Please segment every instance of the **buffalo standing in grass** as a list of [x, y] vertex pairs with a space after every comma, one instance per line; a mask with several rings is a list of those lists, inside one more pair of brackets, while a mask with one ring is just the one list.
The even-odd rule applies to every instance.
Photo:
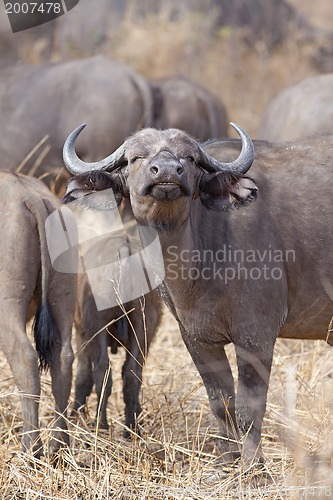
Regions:
[[[71, 336], [76, 300], [76, 275], [59, 273], [53, 270], [49, 256], [46, 239], [45, 221], [50, 214], [58, 208], [59, 202], [41, 181], [21, 175], [0, 172], [0, 182], [2, 187], [1, 206], [2, 264], [0, 271], [1, 281], [0, 346], [12, 370], [15, 382], [22, 396], [22, 411], [23, 425], [22, 434], [23, 450], [33, 452], [37, 457], [43, 453], [38, 427], [38, 399], [40, 395], [40, 381], [38, 361], [41, 369], [50, 368], [52, 383], [52, 390], [55, 400], [55, 417], [49, 449], [51, 455], [63, 444], [68, 444], [69, 440], [66, 430], [66, 410], [71, 387], [73, 354], [71, 344]], [[26, 332], [26, 321], [35, 313], [34, 328], [36, 351], [28, 339]]]
[[257, 134], [258, 138], [273, 141], [282, 141], [293, 140], [321, 135], [329, 135], [333, 134], [333, 73], [307, 78], [295, 85], [289, 87], [280, 92], [269, 104], [260, 121]]
[[[333, 234], [333, 208], [331, 186], [333, 171], [333, 137], [309, 140], [303, 143], [279, 144], [255, 141], [255, 156], [252, 141], [241, 129], [235, 126], [242, 139], [242, 151], [235, 161], [240, 145], [239, 140], [226, 140], [201, 146], [193, 138], [178, 130], [161, 131], [146, 129], [129, 138], [119, 149], [103, 160], [91, 164], [80, 161], [75, 152], [75, 141], [84, 126], [79, 126], [68, 138], [64, 147], [65, 164], [74, 177], [69, 183], [66, 198], [89, 206], [90, 195], [94, 190], [110, 188], [120, 196], [129, 197], [135, 218], [142, 224], [154, 227], [158, 232], [165, 260], [164, 298], [178, 320], [183, 339], [204, 381], [212, 409], [220, 425], [221, 432], [220, 449], [226, 459], [235, 458], [239, 453], [239, 431], [246, 433], [242, 454], [246, 461], [262, 458], [261, 433], [274, 347], [277, 337], [301, 339], [321, 339], [333, 343], [327, 332], [333, 309], [333, 273], [332, 256]], [[224, 346], [230, 343], [235, 345], [238, 370], [238, 390], [235, 398], [234, 381]], [[252, 164], [251, 178], [246, 175]]]
[[59, 175], [67, 173], [63, 168], [62, 155], [63, 144], [69, 132], [82, 120], [87, 120], [94, 125], [89, 136], [78, 145], [80, 155], [87, 159], [104, 156], [109, 151], [110, 141], [113, 148], [118, 147], [128, 135], [143, 127], [152, 126], [152, 105], [151, 90], [145, 79], [127, 66], [104, 56], [98, 56], [53, 64], [34, 66], [25, 65], [5, 68], [0, 71], [0, 112], [1, 116], [0, 135], [0, 145], [2, 168], [15, 170], [35, 146], [48, 134], [49, 138], [25, 164], [22, 173], [30, 173], [31, 169], [35, 176], [48, 176], [43, 179], [49, 184]]
[[154, 337], [160, 321], [162, 312], [162, 304], [157, 292], [152, 291], [143, 298], [128, 302], [123, 306], [98, 311], [93, 296], [89, 283], [85, 275], [81, 279], [79, 290], [77, 317], [75, 321], [78, 356], [77, 374], [75, 385], [75, 394], [74, 413], [85, 405], [87, 397], [91, 394], [94, 383], [98, 398], [98, 406], [96, 416], [97, 424], [102, 428], [108, 429], [107, 414], [107, 404], [112, 388], [112, 378], [111, 367], [107, 351], [109, 346], [112, 353], [117, 353], [118, 347], [124, 347], [126, 351], [126, 358], [122, 368], [123, 390], [123, 396], [125, 404], [125, 423], [127, 427], [124, 431], [124, 436], [129, 437], [129, 429], [135, 429], [137, 419], [142, 411], [139, 402], [139, 396], [142, 380], [142, 371], [150, 345]]

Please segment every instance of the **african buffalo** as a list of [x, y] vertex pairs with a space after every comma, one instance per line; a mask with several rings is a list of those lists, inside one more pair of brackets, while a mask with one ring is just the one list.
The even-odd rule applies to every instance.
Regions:
[[151, 83], [154, 99], [154, 127], [162, 129], [169, 128], [178, 128], [190, 134], [200, 140], [207, 140], [213, 138], [220, 138], [228, 136], [228, 122], [226, 109], [220, 100], [207, 89], [183, 76], [174, 76], [153, 81]]
[[77, 372], [75, 386], [75, 399], [73, 413], [83, 408], [94, 384], [98, 398], [98, 405], [96, 415], [96, 422], [102, 428], [108, 429], [107, 416], [107, 404], [112, 388], [112, 378], [110, 361], [108, 355], [108, 346], [112, 353], [117, 353], [118, 347], [124, 347], [126, 351], [126, 358], [122, 368], [123, 390], [123, 396], [125, 404], [125, 423], [127, 427], [124, 431], [124, 436], [129, 437], [129, 429], [135, 429], [136, 420], [142, 411], [139, 402], [139, 395], [142, 379], [142, 372], [149, 348], [159, 324], [162, 312], [162, 303], [156, 290], [149, 293], [143, 298], [127, 302], [122, 308], [118, 306], [103, 310], [97, 310], [92, 291], [87, 279], [84, 274], [80, 280], [78, 299], [78, 308], [75, 322], [78, 356]]
[[[15, 382], [21, 394], [23, 427], [22, 432], [23, 450], [32, 452], [39, 457], [42, 453], [42, 445], [38, 428], [38, 402], [40, 394], [40, 383], [38, 360], [40, 369], [50, 368], [53, 395], [55, 400], [55, 416], [49, 450], [52, 455], [60, 446], [69, 442], [66, 423], [66, 412], [71, 386], [73, 354], [71, 344], [71, 334], [74, 317], [76, 297], [76, 274], [56, 273], [51, 265], [47, 247], [45, 221], [50, 214], [58, 208], [59, 202], [41, 181], [27, 176], [0, 171], [0, 181], [2, 188], [2, 194], [0, 202], [1, 214], [2, 263], [0, 273], [1, 312], [0, 345], [13, 373]], [[26, 323], [33, 311], [35, 316], [33, 328], [36, 350], [32, 346], [26, 334]]]
[[269, 104], [260, 121], [257, 134], [257, 138], [275, 141], [284, 141], [305, 138], [322, 134], [327, 135], [333, 134], [333, 74], [325, 74], [304, 79], [299, 83], [289, 87], [280, 92]]
[[[239, 431], [246, 433], [242, 455], [246, 462], [263, 459], [260, 438], [274, 347], [277, 337], [300, 339], [322, 339], [333, 345], [333, 339], [326, 334], [332, 314], [333, 284], [332, 246], [333, 242], [333, 207], [331, 189], [333, 169], [333, 137], [320, 138], [292, 144], [277, 144], [260, 141], [253, 143], [244, 131], [234, 125], [241, 138], [243, 148], [238, 158], [232, 161], [240, 147], [239, 140], [226, 140], [201, 146], [187, 134], [173, 129], [162, 131], [147, 129], [135, 134], [106, 159], [90, 164], [79, 159], [75, 152], [75, 141], [84, 126], [78, 127], [68, 138], [64, 147], [64, 160], [68, 170], [76, 176], [69, 182], [65, 201], [75, 200], [88, 206], [91, 193], [95, 190], [110, 188], [120, 197], [129, 197], [134, 215], [140, 224], [157, 229], [165, 260], [165, 280], [161, 292], [178, 321], [184, 341], [204, 381], [212, 409], [221, 427], [220, 450], [228, 460], [239, 454]], [[229, 343], [234, 343], [238, 368], [238, 385], [236, 402], [233, 377], [224, 347]], [[246, 175], [253, 162], [252, 179]], [[101, 209], [105, 208], [104, 194]]]
[[152, 126], [152, 107], [151, 90], [144, 78], [126, 65], [103, 56], [73, 60], [55, 64], [35, 65], [24, 65], [5, 68], [0, 71], [0, 111], [1, 115], [0, 136], [0, 149], [3, 169], [15, 170], [35, 146], [48, 134], [49, 138], [23, 167], [22, 173], [28, 173], [39, 164], [37, 170], [32, 172], [37, 176], [47, 175], [46, 182], [52, 180], [63, 172], [62, 149], [65, 138], [80, 120], [87, 120], [94, 124], [91, 135], [86, 137], [78, 146], [81, 156], [87, 159], [104, 156], [109, 150], [110, 140], [113, 148], [118, 147], [128, 135], [143, 127]]

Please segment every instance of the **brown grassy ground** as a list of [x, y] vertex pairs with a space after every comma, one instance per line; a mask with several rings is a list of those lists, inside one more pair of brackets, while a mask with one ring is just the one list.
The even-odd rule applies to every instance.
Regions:
[[[263, 498], [268, 499], [333, 498], [333, 422], [332, 389], [333, 364], [332, 349], [322, 342], [277, 341], [263, 431], [263, 446], [266, 459], [266, 474], [258, 475], [254, 469], [246, 472], [239, 467], [227, 469], [221, 462], [215, 449], [214, 438], [218, 431], [210, 410], [201, 380], [182, 342], [176, 324], [167, 311], [162, 326], [152, 347], [144, 374], [142, 393], [144, 426], [141, 437], [128, 442], [122, 438], [123, 409], [120, 370], [122, 355], [113, 356], [114, 388], [110, 404], [111, 432], [97, 432], [93, 426], [96, 398], [92, 395], [87, 406], [88, 419], [69, 423], [72, 445], [55, 468], [46, 460], [29, 462], [20, 453], [19, 433], [20, 425], [20, 403], [10, 370], [5, 360], [0, 357], [0, 492], [3, 499], [79, 499], [86, 500], [111, 498], [124, 499], [194, 499]], [[167, 16], [145, 20], [134, 25], [129, 20], [121, 32], [111, 33], [104, 52], [131, 65], [148, 77], [157, 77], [181, 72], [205, 84], [220, 96], [227, 106], [230, 117], [254, 135], [260, 114], [273, 95], [282, 88], [316, 72], [309, 61], [316, 47], [291, 42], [269, 54], [259, 42], [253, 49], [240, 43], [241, 35], [225, 28], [216, 37], [210, 34], [212, 19], [208, 12], [206, 17], [195, 16], [169, 23]], [[333, 12], [331, 0], [311, 1], [292, 0], [293, 4], [303, 7], [306, 14], [323, 26], [328, 27], [328, 15]], [[41, 423], [44, 442], [48, 441], [49, 429], [52, 424], [52, 404], [49, 376], [42, 376]], [[34, 53], [27, 51], [30, 61]], [[231, 346], [228, 353], [233, 357]]]
[[[5, 499], [103, 499], [107, 498], [154, 499], [264, 498], [270, 499], [333, 498], [333, 432], [332, 387], [333, 361], [331, 348], [321, 342], [277, 341], [263, 433], [263, 446], [266, 459], [265, 474], [258, 474], [254, 468], [244, 472], [241, 467], [226, 468], [217, 455], [214, 443], [218, 430], [210, 411], [202, 382], [183, 344], [173, 317], [166, 311], [158, 336], [152, 347], [145, 370], [142, 392], [143, 410], [142, 421], [144, 425], [141, 438], [135, 437], [129, 443], [122, 438], [123, 408], [120, 369], [124, 353], [112, 357], [114, 388], [110, 403], [111, 424], [110, 431], [97, 431], [93, 425], [96, 406], [96, 396], [90, 397], [87, 407], [87, 419], [68, 423], [72, 442], [70, 451], [64, 451], [60, 462], [55, 468], [46, 460], [29, 462], [20, 452], [19, 436], [20, 422], [20, 405], [9, 367], [5, 361], [1, 360], [0, 492]], [[46, 444], [52, 422], [52, 402], [49, 377], [43, 376], [41, 406], [42, 435]], [[233, 351], [230, 346], [229, 353], [233, 359]]]

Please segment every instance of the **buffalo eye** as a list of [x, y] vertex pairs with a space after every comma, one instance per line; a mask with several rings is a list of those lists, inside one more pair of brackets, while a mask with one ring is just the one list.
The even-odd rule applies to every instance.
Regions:
[[195, 160], [193, 156], [189, 155], [187, 156], [185, 156], [181, 158], [180, 157], [180, 161], [188, 161], [192, 163], [196, 161]]
[[131, 164], [134, 164], [136, 161], [144, 159], [143, 158], [143, 156], [141, 156], [137, 155], [137, 156], [132, 157], [130, 161]]

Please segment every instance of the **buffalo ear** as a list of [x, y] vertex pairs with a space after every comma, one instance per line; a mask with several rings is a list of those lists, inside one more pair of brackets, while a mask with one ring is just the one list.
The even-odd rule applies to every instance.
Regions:
[[239, 177], [233, 174], [229, 174], [224, 172], [218, 172], [210, 174], [204, 174], [201, 179], [199, 186], [199, 193], [201, 202], [209, 209], [217, 211], [224, 211], [241, 206], [256, 199], [258, 188], [253, 180], [247, 177]]
[[80, 205], [94, 210], [101, 211], [111, 210], [120, 204], [125, 193], [123, 177], [117, 174], [112, 174], [102, 171], [93, 171], [88, 173], [76, 175], [68, 181], [66, 192], [61, 201], [65, 204], [75, 202]]

